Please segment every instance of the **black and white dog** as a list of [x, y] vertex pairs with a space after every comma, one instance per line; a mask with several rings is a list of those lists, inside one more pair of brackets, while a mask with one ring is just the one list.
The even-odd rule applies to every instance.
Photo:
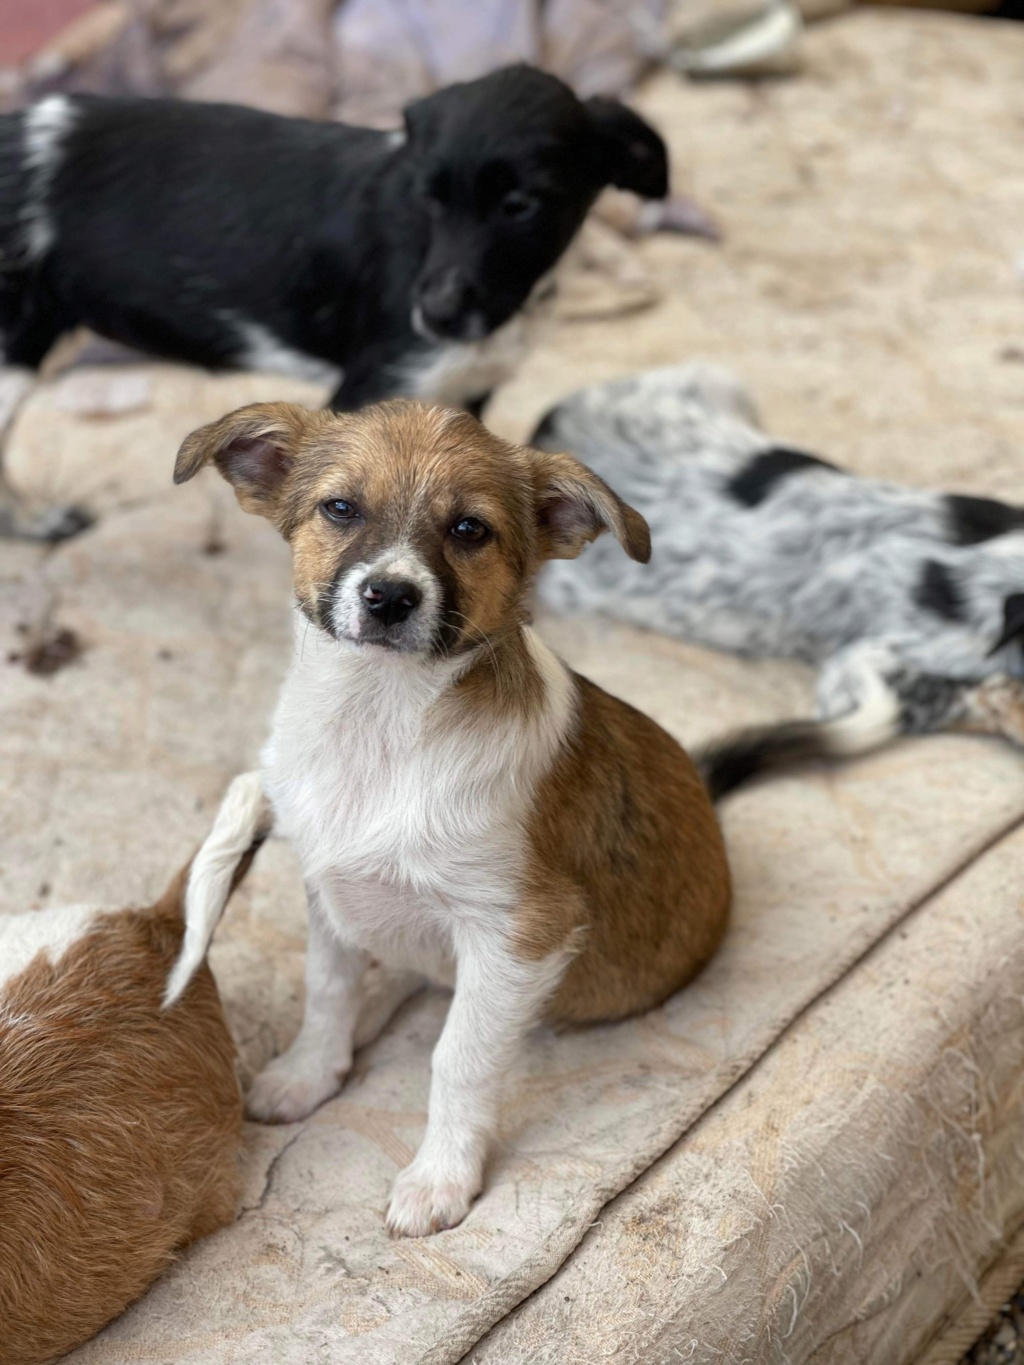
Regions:
[[330, 405], [346, 410], [401, 393], [454, 405], [478, 405], [518, 359], [522, 311], [573, 238], [600, 190], [611, 184], [654, 199], [667, 194], [667, 157], [662, 139], [644, 120], [614, 99], [579, 100], [561, 80], [519, 64], [418, 100], [405, 110], [405, 130], [392, 132], [286, 118], [242, 107], [159, 100], [56, 95], [0, 119], [0, 354], [8, 364], [36, 367], [61, 333], [83, 323], [105, 337], [154, 354], [213, 368], [255, 366], [326, 378], [337, 385]]
[[704, 756], [704, 770], [716, 796], [755, 772], [806, 758], [860, 752], [899, 734], [952, 728], [999, 734], [1024, 745], [1024, 510], [990, 499], [913, 489], [855, 477], [811, 454], [775, 443], [759, 429], [754, 405], [731, 373], [696, 365], [657, 370], [581, 390], [550, 412], [532, 438], [542, 448], [571, 451], [610, 482], [649, 521], [654, 546], [650, 564], [624, 563], [598, 541], [579, 562], [550, 564], [541, 582], [541, 600], [561, 611], [600, 611], [638, 625], [743, 655], [798, 658], [818, 666], [818, 719], [738, 735]]

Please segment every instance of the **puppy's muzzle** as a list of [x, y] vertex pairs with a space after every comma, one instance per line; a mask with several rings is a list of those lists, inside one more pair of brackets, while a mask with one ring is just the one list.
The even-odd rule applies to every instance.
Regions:
[[362, 586], [360, 593], [363, 609], [377, 625], [386, 630], [391, 627], [406, 622], [422, 603], [423, 595], [419, 587], [409, 580], [377, 577], [366, 581]]
[[409, 545], [396, 545], [385, 551], [373, 562], [354, 565], [337, 583], [330, 615], [330, 630], [339, 638], [360, 645], [371, 645], [401, 653], [427, 653], [437, 647], [442, 593], [437, 578]]
[[414, 327], [430, 340], [448, 340], [471, 341], [478, 340], [487, 334], [488, 324], [476, 291], [458, 267], [450, 267], [433, 273], [422, 279], [418, 287], [414, 315]]

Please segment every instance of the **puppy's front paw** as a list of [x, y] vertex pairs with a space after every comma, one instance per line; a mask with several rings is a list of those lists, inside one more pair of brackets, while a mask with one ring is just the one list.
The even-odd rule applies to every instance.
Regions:
[[456, 1226], [464, 1219], [482, 1186], [482, 1180], [476, 1175], [453, 1176], [451, 1172], [440, 1175], [418, 1166], [416, 1160], [396, 1177], [386, 1218], [387, 1231], [393, 1236], [423, 1236]]
[[290, 1123], [304, 1118], [339, 1091], [348, 1069], [339, 1071], [323, 1065], [321, 1060], [307, 1056], [293, 1056], [287, 1052], [272, 1062], [257, 1075], [246, 1098], [246, 1112], [250, 1118], [267, 1123]]

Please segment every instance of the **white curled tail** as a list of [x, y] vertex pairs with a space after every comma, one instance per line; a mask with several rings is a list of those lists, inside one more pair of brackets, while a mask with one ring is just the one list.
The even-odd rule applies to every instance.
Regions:
[[189, 871], [184, 900], [185, 933], [181, 952], [168, 977], [163, 1003], [165, 1009], [179, 999], [205, 958], [211, 939], [235, 884], [240, 862], [269, 832], [272, 822], [269, 805], [263, 791], [259, 772], [249, 772], [235, 778], [226, 792], [209, 835], [196, 854]]

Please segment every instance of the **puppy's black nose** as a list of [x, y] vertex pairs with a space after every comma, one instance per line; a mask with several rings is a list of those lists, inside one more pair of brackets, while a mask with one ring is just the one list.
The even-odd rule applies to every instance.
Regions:
[[367, 582], [361, 594], [367, 611], [386, 627], [404, 622], [422, 602], [422, 592], [414, 583], [404, 580], [381, 580]]
[[424, 313], [428, 319], [438, 321], [449, 320], [463, 309], [468, 290], [466, 282], [458, 268], [453, 267], [438, 272], [422, 281], [420, 292], [420, 302]]
[[452, 267], [429, 276], [421, 281], [418, 291], [418, 304], [422, 320], [431, 331], [440, 335], [460, 336], [467, 325], [467, 320], [476, 315], [478, 301], [477, 292], [457, 267]]

